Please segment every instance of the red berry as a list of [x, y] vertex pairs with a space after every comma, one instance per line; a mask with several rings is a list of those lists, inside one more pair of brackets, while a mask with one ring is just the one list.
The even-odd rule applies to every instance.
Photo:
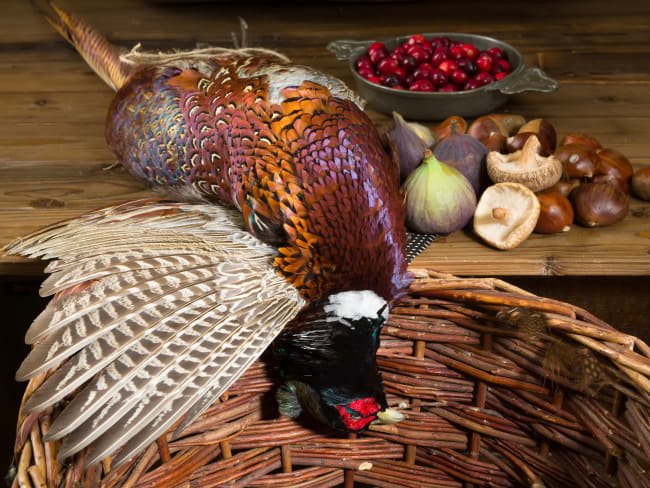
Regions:
[[498, 47], [492, 47], [487, 50], [488, 53], [491, 54], [494, 59], [504, 59], [505, 57], [503, 50]]
[[444, 61], [449, 59], [449, 55], [447, 49], [445, 48], [440, 48], [435, 51], [434, 52], [431, 57], [431, 64], [435, 66], [439, 66]]
[[357, 60], [356, 65], [358, 71], [359, 69], [359, 71], [364, 68], [369, 69], [374, 69], [373, 63], [371, 62], [370, 58], [366, 56], [363, 56]]
[[394, 50], [390, 55], [391, 58], [396, 60], [400, 66], [401, 66], [404, 61], [404, 59], [408, 56], [405, 51], [401, 51], [395, 52]]
[[382, 59], [377, 63], [377, 71], [381, 74], [387, 74], [392, 72], [400, 66], [397, 61], [391, 57], [386, 57]]
[[404, 60], [400, 63], [401, 67], [405, 69], [408, 72], [412, 71], [417, 68], [419, 64], [416, 60], [416, 59], [409, 55], [407, 55]]
[[497, 59], [496, 61], [496, 65], [500, 67], [502, 71], [506, 72], [510, 72], [510, 65], [508, 61], [504, 59]]
[[368, 48], [368, 52], [370, 52], [379, 49], [386, 49], [385, 45], [383, 43], [379, 42], [373, 42]]
[[388, 57], [388, 53], [386, 49], [377, 49], [369, 52], [369, 57], [372, 62], [376, 65], [380, 60], [386, 57]]
[[418, 44], [422, 44], [425, 40], [424, 36], [421, 34], [415, 34], [411, 36], [410, 37], [407, 42], [408, 45]]
[[475, 61], [479, 71], [484, 72], [489, 72], [492, 66], [493, 58], [488, 53], [483, 53], [478, 56]]
[[371, 77], [375, 77], [376, 75], [374, 69], [363, 68], [358, 70], [359, 75], [366, 79], [368, 79]]
[[415, 79], [412, 74], [408, 74], [405, 79], [404, 83], [406, 84], [404, 85], [410, 86], [415, 80]]
[[510, 73], [504, 72], [499, 72], [494, 75], [495, 80], [497, 81], [502, 79], [506, 77]]
[[409, 90], [414, 91], [426, 92], [430, 92], [434, 90], [434, 86], [433, 85], [430, 81], [426, 80], [416, 80], [409, 86]]
[[438, 47], [442, 46], [445, 47], [449, 47], [451, 43], [450, 39], [446, 37], [437, 37], [431, 40], [433, 47]]
[[449, 52], [450, 58], [454, 60], [458, 60], [466, 57], [465, 51], [463, 50], [461, 46], [452, 46], [449, 48]]
[[473, 76], [474, 75], [478, 72], [478, 69], [475, 62], [469, 59], [462, 59], [457, 61], [459, 69], [460, 69], [467, 73], [469, 77]]
[[473, 79], [477, 81], [477, 82], [481, 84], [481, 86], [494, 82], [494, 77], [490, 74], [486, 72], [479, 72]]
[[409, 50], [409, 54], [419, 63], [423, 63], [429, 61], [430, 57], [427, 52], [427, 51], [420, 47], [416, 47], [416, 48]]
[[464, 52], [466, 57], [471, 60], [475, 59], [477, 57], [478, 53], [478, 49], [472, 44], [466, 43], [461, 46], [461, 48]]
[[463, 90], [471, 90], [479, 88], [483, 85], [482, 84], [474, 78], [473, 78], [463, 85]]
[[428, 63], [423, 63], [417, 68], [413, 71], [413, 76], [416, 81], [422, 79], [429, 80], [431, 79], [431, 75], [434, 69], [432, 65]]
[[443, 61], [438, 67], [442, 70], [448, 75], [453, 71], [458, 69], [458, 64], [455, 60], [447, 60]]
[[396, 85], [390, 88], [401, 90], [404, 90], [404, 87], [400, 85]]
[[368, 77], [367, 80], [373, 83], [380, 84], [381, 80], [378, 77], [374, 76], [370, 76], [372, 77]]
[[453, 82], [454, 83], [458, 85], [462, 85], [468, 81], [469, 77], [466, 72], [463, 71], [459, 69], [452, 71], [450, 75], [450, 78]]
[[389, 74], [385, 74], [381, 80], [382, 84], [386, 86], [391, 87], [397, 85], [399, 85], [400, 81], [399, 77], [394, 73], [387, 73]]
[[438, 89], [438, 92], [454, 92], [458, 91], [458, 87], [454, 84], [453, 83], [449, 83], [449, 84], [443, 86]]
[[435, 86], [440, 87], [446, 85], [448, 82], [448, 77], [446, 73], [442, 69], [438, 68], [434, 68], [431, 75], [430, 79]]
[[406, 72], [403, 68], [397, 67], [399, 68], [395, 68], [392, 73], [396, 75], [399, 79], [401, 83], [402, 82], [405, 80], [406, 76]]
[[402, 54], [406, 54], [406, 47], [402, 46], [403, 45], [399, 45], [395, 47], [391, 53], [391, 57], [394, 54], [400, 53]]

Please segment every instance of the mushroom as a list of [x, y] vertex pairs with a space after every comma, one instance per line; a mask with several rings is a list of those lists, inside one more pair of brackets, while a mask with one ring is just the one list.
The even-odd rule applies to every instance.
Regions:
[[489, 244], [499, 249], [512, 249], [524, 241], [534, 231], [540, 212], [540, 205], [537, 197], [530, 189], [519, 183], [506, 182], [493, 185], [487, 188], [482, 195], [475, 210], [473, 226], [476, 233]]
[[537, 153], [541, 143], [536, 136], [531, 135], [526, 141], [522, 149], [510, 154], [504, 154], [494, 151], [487, 153], [487, 168], [489, 176], [494, 183], [511, 182], [522, 184], [535, 192], [547, 189], [559, 181], [562, 175], [562, 163], [554, 156], [543, 157]]

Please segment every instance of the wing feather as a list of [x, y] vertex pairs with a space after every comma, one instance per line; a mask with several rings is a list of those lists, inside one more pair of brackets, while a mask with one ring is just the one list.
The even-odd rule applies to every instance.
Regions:
[[53, 423], [46, 440], [65, 438], [59, 455], [63, 459], [90, 445], [87, 466], [100, 461], [125, 445], [112, 465], [126, 461], [189, 412], [181, 426], [196, 418], [246, 370], [305, 304], [298, 291], [276, 272], [273, 263], [277, 251], [244, 231], [239, 213], [218, 206], [147, 200], [110, 207], [50, 227], [9, 245], [6, 252], [54, 260], [46, 267], [50, 275], [42, 285], [41, 294], [56, 296], [30, 326], [25, 340], [35, 345], [17, 372], [18, 379], [27, 379], [51, 368], [57, 368], [26, 402], [26, 411], [40, 411], [64, 399], [68, 403]]

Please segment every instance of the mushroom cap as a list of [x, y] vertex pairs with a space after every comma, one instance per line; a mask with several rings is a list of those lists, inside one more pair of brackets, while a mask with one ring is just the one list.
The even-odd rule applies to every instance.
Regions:
[[537, 149], [541, 146], [537, 136], [530, 136], [526, 141], [522, 149], [510, 154], [502, 154], [496, 151], [489, 152], [487, 156], [487, 167], [488, 175], [494, 183], [513, 182], [523, 184], [534, 192], [540, 191], [549, 188], [559, 181], [562, 175], [563, 167], [561, 162], [553, 155], [546, 157], [537, 154]]
[[476, 207], [473, 224], [475, 233], [489, 244], [499, 249], [510, 249], [516, 247], [532, 233], [536, 225], [540, 212], [540, 205], [538, 199], [532, 190], [519, 183], [505, 182], [493, 185], [487, 188], [482, 195]]

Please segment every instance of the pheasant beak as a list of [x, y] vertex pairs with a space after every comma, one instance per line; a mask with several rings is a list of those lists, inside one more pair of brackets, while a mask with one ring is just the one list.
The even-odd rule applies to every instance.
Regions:
[[393, 424], [401, 421], [405, 419], [405, 415], [391, 408], [386, 408], [385, 410], [377, 412], [377, 416], [381, 424]]

